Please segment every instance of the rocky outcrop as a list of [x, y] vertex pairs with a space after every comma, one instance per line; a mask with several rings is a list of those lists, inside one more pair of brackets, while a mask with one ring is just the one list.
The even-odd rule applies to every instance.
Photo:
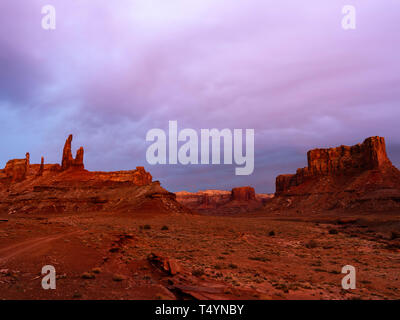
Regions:
[[138, 167], [134, 170], [109, 172], [91, 172], [84, 169], [83, 158], [83, 148], [78, 149], [76, 157], [72, 159], [71, 150], [72, 135], [69, 135], [63, 150], [62, 164], [45, 164], [43, 156], [40, 164], [30, 164], [28, 153], [25, 159], [10, 160], [4, 169], [0, 171], [0, 211], [16, 213], [51, 213], [97, 211], [137, 213], [142, 212], [154, 213], [191, 212], [176, 201], [175, 195], [162, 188], [158, 181], [153, 182], [151, 174], [142, 167]]
[[332, 209], [340, 208], [344, 209], [383, 210], [400, 207], [400, 172], [393, 166], [386, 153], [385, 141], [383, 137], [369, 137], [361, 144], [325, 149], [315, 149], [307, 152], [308, 166], [297, 170], [296, 174], [289, 174], [281, 175], [276, 178], [276, 194], [275, 204], [285, 201], [284, 207], [301, 208]]
[[136, 169], [133, 173], [133, 183], [136, 185], [141, 186], [150, 184], [152, 182], [152, 178], [151, 174], [145, 171], [144, 167], [136, 167]]
[[29, 153], [26, 153], [26, 155], [25, 159], [17, 159], [9, 160], [6, 165], [4, 169], [7, 178], [9, 178], [11, 182], [19, 182], [25, 179], [29, 171], [30, 161], [30, 157]]
[[71, 133], [67, 139], [64, 146], [61, 166], [62, 170], [66, 170], [71, 168], [78, 169], [84, 169], [84, 165], [83, 161], [84, 151], [83, 147], [81, 147], [77, 150], [75, 159], [73, 158], [71, 150], [71, 145], [73, 137]]

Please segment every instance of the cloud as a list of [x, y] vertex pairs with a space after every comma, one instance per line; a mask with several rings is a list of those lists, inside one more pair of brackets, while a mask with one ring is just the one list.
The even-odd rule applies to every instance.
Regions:
[[[48, 32], [41, 29], [41, 6], [48, 2], [36, 0], [30, 2], [5, 0], [1, 2], [2, 26], [0, 30], [0, 134], [1, 163], [30, 150], [34, 161], [39, 161], [42, 154], [50, 161], [59, 161], [61, 147], [67, 134], [74, 133], [74, 144], [85, 146], [86, 167], [93, 170], [116, 170], [133, 168], [137, 165], [144, 165], [170, 190], [209, 188], [229, 188], [239, 185], [254, 185], [259, 192], [273, 192], [275, 175], [293, 171], [305, 164], [307, 149], [357, 143], [368, 136], [381, 135], [386, 137], [389, 151], [400, 144], [397, 123], [399, 117], [400, 45], [396, 39], [400, 4], [396, 1], [377, 2], [368, 0], [357, 5], [357, 30], [345, 32], [340, 25], [342, 2], [337, 0], [326, 3], [315, 0], [306, 3], [297, 1], [195, 1], [171, 0], [98, 2], [57, 0], [54, 4], [57, 11], [57, 30]], [[145, 159], [145, 134], [152, 128], [167, 128], [169, 120], [178, 120], [179, 128], [254, 128], [256, 132], [255, 174], [248, 177], [234, 177], [234, 166], [147, 166]], [[400, 165], [400, 154], [395, 150], [391, 155], [394, 165]]]

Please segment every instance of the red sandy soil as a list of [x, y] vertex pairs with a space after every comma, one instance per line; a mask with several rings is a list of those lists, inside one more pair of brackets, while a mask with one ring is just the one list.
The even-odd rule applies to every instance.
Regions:
[[[180, 214], [157, 214], [153, 212], [138, 214], [97, 212], [74, 214], [0, 214], [0, 249], [0, 299], [400, 299], [400, 218], [398, 214], [373, 214], [353, 216], [321, 215], [298, 218], [292, 216], [253, 214], [230, 217], [222, 217]], [[349, 263], [357, 269], [357, 290], [343, 290], [341, 286], [341, 268]], [[41, 286], [41, 270], [44, 265], [54, 265], [57, 273], [57, 290], [44, 290]], [[174, 271], [162, 268], [147, 258], [152, 253], [167, 258]]]

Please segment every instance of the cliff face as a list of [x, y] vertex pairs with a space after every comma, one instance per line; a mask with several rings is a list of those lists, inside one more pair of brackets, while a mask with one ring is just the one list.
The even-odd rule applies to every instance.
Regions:
[[11, 213], [51, 213], [91, 211], [111, 211], [138, 212], [142, 211], [173, 212], [190, 212], [175, 200], [175, 195], [162, 188], [158, 182], [153, 182], [152, 176], [142, 167], [137, 167], [136, 170], [109, 172], [92, 172], [85, 170], [83, 161], [84, 151], [82, 147], [78, 149], [75, 159], [72, 156], [71, 149], [72, 135], [70, 135], [64, 145], [62, 161], [61, 165], [57, 164], [45, 164], [43, 156], [40, 164], [30, 164], [28, 153], [25, 159], [16, 159], [8, 161], [5, 168], [0, 171], [0, 211], [5, 211]]
[[324, 149], [316, 149], [312, 150], [307, 153], [308, 163], [308, 169], [311, 175], [338, 174], [347, 174], [358, 173], [362, 171], [376, 169], [385, 166], [391, 166], [391, 163], [387, 156], [386, 151], [385, 141], [383, 137], [369, 137], [362, 144], [358, 144], [354, 146], [341, 146], [336, 148]]
[[276, 178], [276, 196], [288, 200], [290, 207], [295, 207], [297, 202], [303, 202], [297, 206], [311, 205], [318, 208], [352, 208], [361, 207], [374, 210], [384, 210], [397, 207], [400, 199], [400, 174], [387, 157], [384, 137], [369, 137], [361, 144], [325, 149], [315, 149], [307, 152], [308, 166], [297, 170], [296, 174], [289, 174], [281, 175]]
[[288, 174], [278, 176], [276, 180], [276, 194], [278, 195], [289, 191], [291, 187], [299, 186], [310, 179], [323, 176], [345, 175], [350, 176], [359, 174], [365, 171], [370, 170], [392, 167], [391, 163], [387, 156], [386, 151], [385, 141], [383, 137], [369, 137], [362, 144], [358, 144], [354, 146], [342, 146], [334, 148], [324, 149], [315, 149], [307, 152], [308, 166], [309, 167], [298, 169], [296, 173], [292, 175]]

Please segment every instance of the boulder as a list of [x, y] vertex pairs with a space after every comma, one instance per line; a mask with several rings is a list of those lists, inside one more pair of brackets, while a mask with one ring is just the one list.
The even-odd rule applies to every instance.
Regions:
[[148, 260], [150, 263], [152, 265], [158, 269], [170, 275], [175, 275], [181, 272], [183, 270], [182, 269], [179, 263], [174, 259], [170, 259], [157, 254], [152, 253], [148, 256]]

